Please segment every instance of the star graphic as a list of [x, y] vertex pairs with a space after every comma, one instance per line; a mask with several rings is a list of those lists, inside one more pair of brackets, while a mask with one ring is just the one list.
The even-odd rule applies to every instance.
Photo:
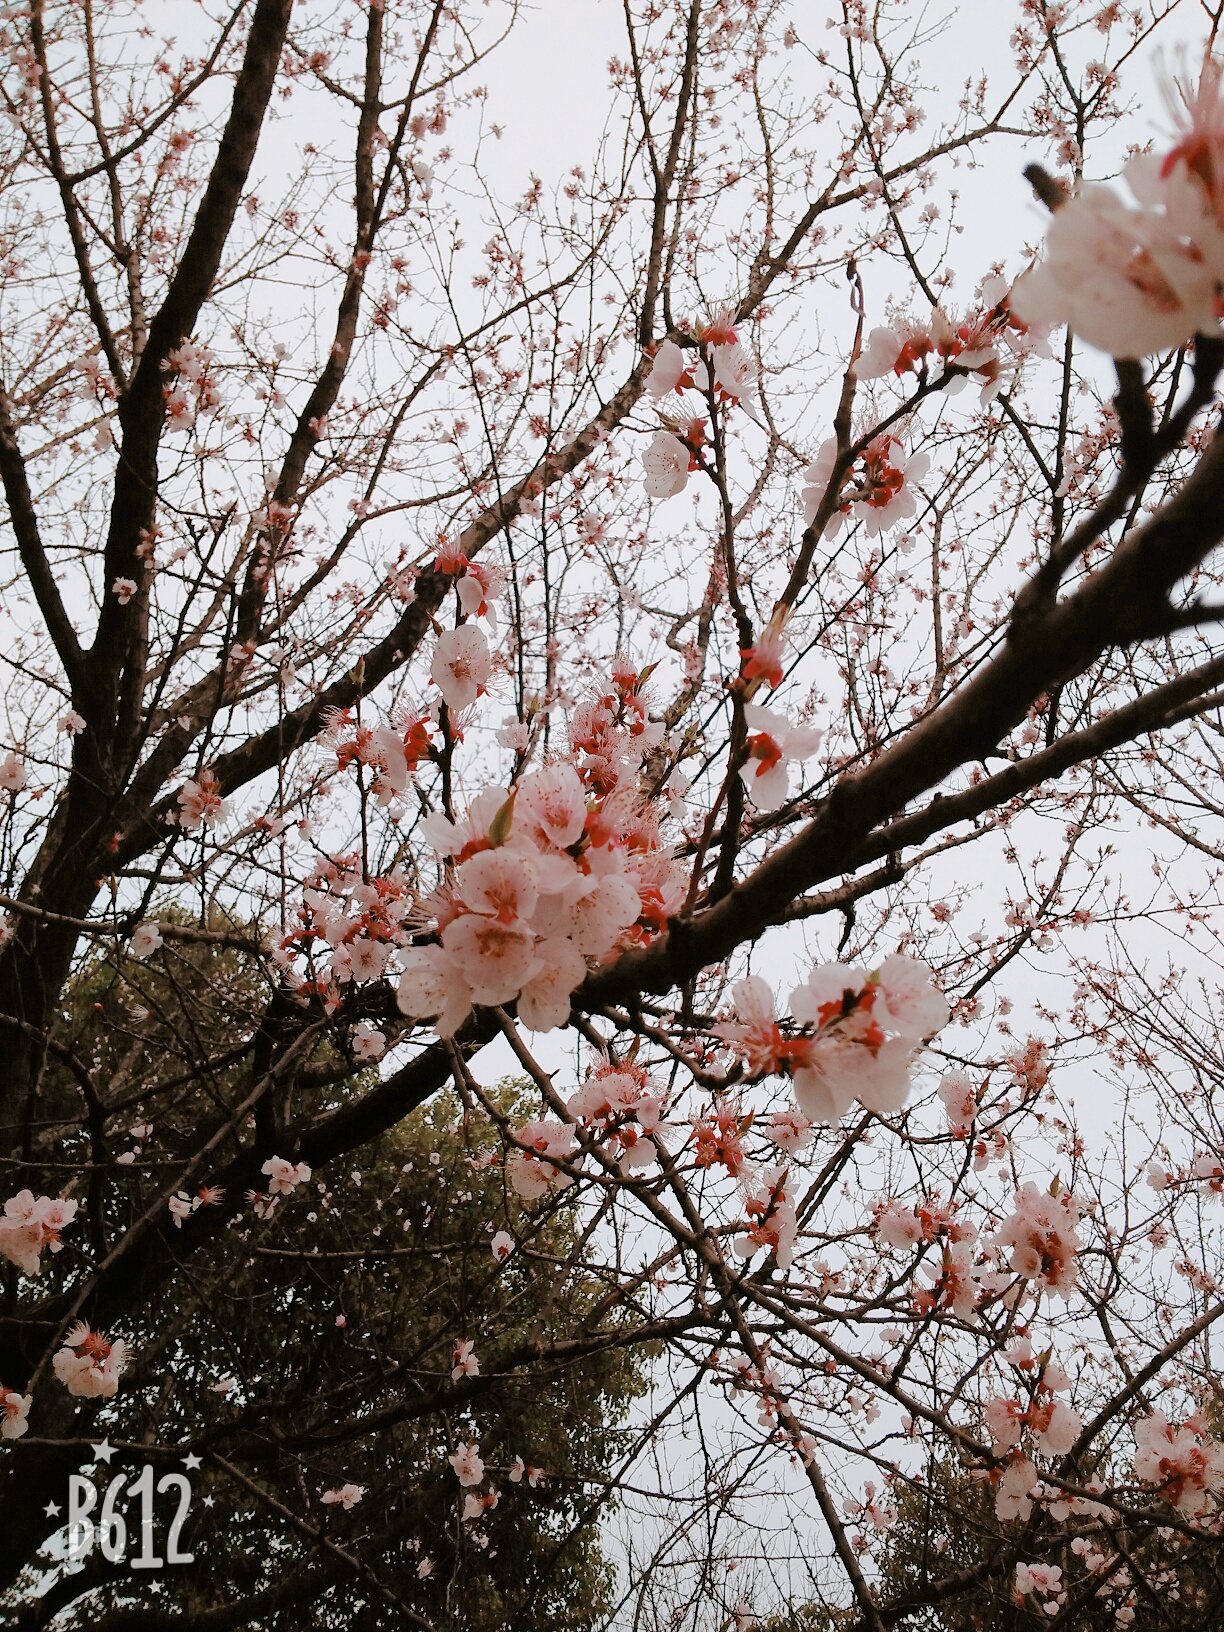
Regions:
[[109, 1464], [115, 1453], [114, 1449], [105, 1438], [100, 1444], [92, 1444], [91, 1448], [95, 1461], [103, 1461]]
[[45, 1506], [44, 1511], [47, 1517], [52, 1518], [58, 1516], [61, 1511], [60, 1505], [52, 1501]]
[[214, 1498], [210, 1495], [204, 1497], [202, 1505], [208, 1508], [212, 1508], [215, 1504]]
[[190, 1453], [182, 1459], [185, 1466], [189, 1471], [201, 1468], [201, 1459], [195, 1454]]

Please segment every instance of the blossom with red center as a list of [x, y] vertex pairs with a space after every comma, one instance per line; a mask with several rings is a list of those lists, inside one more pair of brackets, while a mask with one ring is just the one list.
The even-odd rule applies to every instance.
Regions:
[[694, 1124], [695, 1145], [694, 1162], [699, 1167], [707, 1169], [720, 1163], [731, 1177], [738, 1177], [745, 1165], [747, 1158], [742, 1142], [742, 1136], [751, 1122], [751, 1117], [743, 1118], [733, 1111], [722, 1110]]
[[648, 497], [661, 500], [675, 496], [686, 488], [691, 464], [691, 453], [685, 443], [671, 431], [659, 430], [641, 455], [645, 473], [644, 488]]
[[274, 1155], [263, 1164], [261, 1171], [269, 1177], [268, 1193], [272, 1195], [289, 1195], [298, 1185], [308, 1182], [312, 1176], [312, 1170], [307, 1163], [293, 1163]]
[[78, 1207], [77, 1201], [45, 1196], [35, 1197], [29, 1189], [23, 1189], [4, 1203], [4, 1216], [0, 1218], [0, 1255], [14, 1264], [27, 1276], [37, 1275], [41, 1267], [41, 1254], [45, 1249], [55, 1253], [61, 1250], [60, 1231], [74, 1220]]
[[66, 1334], [63, 1347], [54, 1355], [52, 1364], [55, 1374], [73, 1396], [109, 1398], [117, 1393], [119, 1377], [127, 1364], [127, 1349], [122, 1339], [110, 1341], [103, 1334], [93, 1331], [83, 1322], [77, 1322]]
[[1157, 1411], [1140, 1420], [1135, 1427], [1137, 1453], [1134, 1466], [1136, 1477], [1157, 1486], [1162, 1496], [1182, 1513], [1192, 1517], [1209, 1506], [1211, 1496], [1224, 1491], [1224, 1448], [1207, 1438], [1205, 1420], [1199, 1415], [1176, 1428], [1162, 1412]]
[[178, 811], [177, 822], [186, 832], [193, 833], [222, 822], [226, 814], [226, 806], [221, 796], [218, 779], [212, 770], [206, 768], [184, 783], [177, 796]]
[[1075, 1197], [1065, 1190], [1055, 1194], [1041, 1191], [1030, 1181], [1015, 1195], [1015, 1210], [1004, 1222], [995, 1239], [999, 1245], [1011, 1247], [1010, 1269], [1016, 1274], [1046, 1287], [1051, 1292], [1066, 1298], [1074, 1288], [1078, 1277], [1076, 1255], [1080, 1246], [1076, 1230], [1080, 1209]]
[[767, 681], [771, 689], [780, 685], [783, 677], [783, 657], [785, 643], [782, 629], [771, 623], [761, 634], [753, 646], [739, 649], [744, 680], [762, 679]]
[[733, 304], [727, 303], [711, 310], [707, 319], [695, 327], [696, 337], [705, 345], [713, 347], [735, 345], [738, 341], [738, 334], [736, 326], [736, 309]]
[[493, 672], [493, 661], [484, 632], [476, 625], [464, 624], [444, 632], [437, 641], [431, 664], [431, 678], [438, 687], [448, 707], [457, 713], [470, 707], [485, 690]]
[[783, 803], [789, 792], [788, 762], [805, 759], [816, 751], [824, 734], [819, 728], [794, 726], [780, 713], [752, 704], [744, 704], [744, 715], [749, 734], [746, 743], [746, 763], [741, 767], [740, 774], [754, 806], [761, 811], [771, 811]]
[[461, 1486], [470, 1487], [480, 1484], [484, 1476], [484, 1465], [476, 1442], [460, 1443], [456, 1451], [447, 1457]]
[[785, 1269], [791, 1265], [797, 1229], [794, 1195], [787, 1189], [788, 1168], [780, 1167], [765, 1174], [760, 1188], [746, 1198], [745, 1207], [747, 1226], [743, 1234], [734, 1240], [736, 1254], [747, 1259], [762, 1247], [774, 1252], [780, 1268]]
[[692, 374], [698, 360], [693, 353], [687, 352], [671, 340], [665, 340], [659, 344], [653, 358], [651, 372], [647, 381], [647, 391], [653, 397], [661, 397], [673, 392], [680, 393], [692, 385]]
[[14, 1390], [0, 1386], [0, 1437], [11, 1440], [23, 1436], [28, 1430], [28, 1415], [32, 1402], [32, 1396], [20, 1394]]
[[573, 1128], [566, 1123], [543, 1120], [527, 1123], [516, 1135], [518, 1143], [526, 1148], [513, 1150], [507, 1161], [507, 1175], [519, 1198], [528, 1201], [538, 1199], [552, 1189], [566, 1187], [572, 1180], [557, 1164], [566, 1160], [573, 1154], [576, 1142]]
[[1193, 88], [1183, 83], [1177, 85], [1178, 99], [1172, 103], [1175, 116], [1182, 129], [1181, 138], [1161, 161], [1159, 173], [1161, 180], [1169, 180], [1180, 163], [1200, 184], [1218, 220], [1224, 217], [1224, 97], [1222, 93], [1222, 65], [1209, 56], [1205, 59], [1197, 86]]

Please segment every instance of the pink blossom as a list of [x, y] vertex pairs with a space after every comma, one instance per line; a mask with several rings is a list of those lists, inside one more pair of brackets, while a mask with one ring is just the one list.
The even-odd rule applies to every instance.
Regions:
[[[637, 921], [642, 909], [641, 899], [633, 880], [622, 871], [595, 872], [575, 877], [573, 889], [543, 897], [534, 916], [535, 927], [546, 937], [568, 937], [582, 954], [599, 958], [612, 950], [620, 935]], [[618, 854], [613, 860], [618, 863], [622, 858]]]
[[0, 765], [0, 790], [15, 794], [26, 787], [28, 779], [24, 764], [15, 754], [10, 753]]
[[1206, 1181], [1210, 1187], [1219, 1190], [1221, 1186], [1220, 1181], [1224, 1179], [1224, 1160], [1210, 1155], [1200, 1155], [1194, 1159], [1189, 1170], [1191, 1177], [1198, 1181]]
[[467, 623], [444, 632], [437, 641], [432, 659], [430, 673], [449, 708], [458, 713], [471, 706], [485, 689], [493, 671], [492, 658], [484, 632], [476, 624]]
[[873, 1228], [878, 1239], [886, 1246], [900, 1252], [905, 1252], [923, 1240], [924, 1233], [921, 1222], [913, 1211], [894, 1200], [890, 1200], [877, 1214]]
[[28, 1430], [28, 1415], [32, 1402], [32, 1395], [22, 1395], [13, 1390], [0, 1386], [0, 1437], [12, 1440], [23, 1436]]
[[739, 403], [749, 391], [757, 375], [756, 363], [738, 340], [725, 344], [713, 346], [711, 353], [712, 373], [712, 388], [721, 399], [730, 403]]
[[499, 1499], [499, 1492], [494, 1490], [482, 1495], [468, 1494], [464, 1500], [462, 1515], [464, 1522], [471, 1522], [483, 1516], [485, 1512], [497, 1506]]
[[402, 971], [397, 991], [397, 1004], [401, 1012], [413, 1019], [434, 1019], [440, 1036], [452, 1036], [470, 1012], [472, 1001], [471, 992], [456, 963], [442, 947], [433, 945], [406, 949], [401, 954]]
[[573, 941], [562, 936], [536, 942], [535, 953], [539, 968], [537, 973], [523, 985], [518, 997], [517, 1014], [522, 1024], [533, 1031], [546, 1031], [563, 1027], [568, 1022], [572, 995], [585, 978], [587, 971], [586, 960]]
[[505, 593], [508, 582], [508, 573], [495, 563], [469, 561], [456, 589], [460, 607], [466, 617], [486, 617], [492, 627], [497, 623], [496, 601]]
[[591, 1070], [583, 1084], [569, 1097], [567, 1111], [577, 1121], [590, 1125], [606, 1125], [609, 1121], [636, 1114], [645, 1098], [654, 1098], [647, 1095], [648, 1075], [642, 1067], [615, 1064], [610, 1061], [604, 1061]]
[[199, 1204], [198, 1198], [193, 1198], [181, 1191], [169, 1197], [168, 1208], [176, 1228], [181, 1228], [184, 1219], [188, 1218]]
[[877, 983], [883, 1002], [875, 1005], [875, 1016], [881, 1025], [914, 1042], [921, 1042], [931, 1037], [947, 1023], [950, 1011], [946, 998], [934, 984], [929, 966], [920, 960], [900, 954], [892, 954], [883, 961], [877, 972]]
[[781, 1269], [790, 1268], [797, 1231], [794, 1193], [787, 1187], [788, 1169], [781, 1167], [766, 1172], [757, 1188], [746, 1197], [745, 1208], [748, 1222], [745, 1233], [735, 1238], [733, 1243], [736, 1254], [748, 1259], [762, 1247], [772, 1250]]
[[1076, 1285], [1077, 1273], [1075, 1258], [1080, 1245], [1075, 1228], [1079, 1215], [1079, 1205], [1071, 1194], [1064, 1191], [1055, 1196], [1040, 1190], [1030, 1181], [1015, 1196], [1015, 1209], [997, 1233], [998, 1245], [1012, 1247], [1010, 1267], [1014, 1273], [1045, 1286], [1051, 1292], [1066, 1298]]
[[531, 730], [529, 724], [520, 721], [514, 715], [506, 717], [496, 735], [499, 745], [520, 754], [525, 753], [529, 746], [531, 738]]
[[770, 1114], [763, 1128], [766, 1137], [790, 1154], [796, 1154], [811, 1144], [813, 1136], [813, 1123], [795, 1108]]
[[482, 851], [464, 862], [456, 871], [455, 890], [457, 898], [470, 912], [495, 917], [502, 925], [512, 925], [521, 919], [529, 918], [539, 896], [536, 862], [530, 854], [504, 846], [498, 849]]
[[198, 832], [223, 820], [226, 814], [226, 806], [220, 795], [218, 782], [214, 772], [204, 768], [195, 779], [188, 779], [178, 792], [178, 824], [187, 832]]
[[833, 964], [815, 967], [806, 982], [791, 993], [791, 1010], [797, 1022], [817, 1028], [809, 1055], [794, 1073], [796, 1098], [803, 1113], [816, 1121], [833, 1123], [842, 1119], [855, 1096], [868, 1108], [883, 1113], [899, 1108], [908, 1093], [909, 1067], [915, 1050], [911, 1042], [899, 1037], [890, 1038], [874, 1013], [877, 987], [861, 972]]
[[1034, 1593], [1044, 1597], [1059, 1597], [1062, 1592], [1062, 1568], [1056, 1565], [1049, 1565], [1017, 1563], [1015, 1570], [1015, 1589], [1020, 1598]]
[[996, 1515], [1002, 1523], [1014, 1519], [1028, 1520], [1032, 1510], [1031, 1494], [1039, 1482], [1038, 1470], [1028, 1458], [1015, 1457], [1007, 1465], [1003, 1472], [996, 1494]]
[[291, 1194], [298, 1185], [308, 1182], [312, 1176], [312, 1169], [305, 1163], [295, 1164], [274, 1155], [262, 1165], [261, 1172], [269, 1177], [268, 1193], [274, 1196]]
[[134, 958], [143, 959], [162, 946], [163, 940], [160, 929], [156, 923], [146, 922], [139, 925], [134, 932], [129, 943], [129, 952]]
[[525, 1463], [521, 1456], [517, 1456], [508, 1474], [510, 1481], [517, 1484], [525, 1477], [531, 1488], [536, 1488], [544, 1476], [544, 1470]]
[[1071, 1450], [1079, 1437], [1083, 1425], [1079, 1414], [1065, 1402], [1050, 1399], [1046, 1403], [1030, 1408], [1029, 1418], [1037, 1447], [1046, 1455], [1052, 1457], [1064, 1456]]
[[950, 1309], [959, 1320], [970, 1321], [975, 1314], [980, 1288], [974, 1269], [972, 1247], [967, 1241], [945, 1242], [942, 1262], [939, 1267], [927, 1266], [923, 1273], [932, 1281], [932, 1286], [915, 1293], [914, 1302], [918, 1310]]
[[[800, 491], [805, 523], [809, 528], [814, 522], [836, 468], [839, 452], [836, 438], [830, 438], [822, 442], [816, 457], [802, 474], [807, 485]], [[834, 509], [826, 528], [827, 536], [832, 537], [838, 532], [850, 507], [848, 502]], [[847, 473], [843, 472], [842, 480], [843, 484]]]
[[586, 819], [586, 795], [580, 778], [572, 765], [562, 761], [523, 777], [519, 782], [515, 811], [516, 824], [538, 845], [567, 849], [581, 839]]
[[61, 1250], [60, 1233], [75, 1217], [78, 1206], [77, 1201], [41, 1196], [36, 1198], [30, 1190], [25, 1189], [6, 1201], [3, 1216], [0, 1220], [0, 1255], [12, 1262], [27, 1276], [37, 1275], [41, 1267], [41, 1253], [45, 1248], [53, 1253]]
[[672, 432], [662, 429], [656, 432], [651, 442], [643, 452], [642, 461], [645, 472], [645, 491], [648, 496], [655, 499], [666, 499], [681, 493], [687, 485], [691, 458], [689, 447]]
[[354, 1483], [346, 1483], [340, 1487], [329, 1490], [323, 1493], [320, 1499], [324, 1505], [340, 1505], [347, 1512], [361, 1500], [365, 1493], [365, 1488]]
[[[898, 434], [885, 431], [872, 440], [843, 475], [842, 499], [828, 522], [827, 535], [833, 538], [849, 513], [864, 523], [865, 534], [871, 538], [917, 513], [915, 485], [929, 470], [929, 457], [924, 454], [908, 454]], [[809, 485], [802, 490], [805, 519], [809, 526], [813, 523], [837, 463], [838, 449], [835, 439], [827, 439], [804, 474]]]
[[527, 1123], [517, 1134], [518, 1143], [528, 1148], [513, 1150], [507, 1160], [507, 1175], [512, 1186], [521, 1199], [529, 1201], [538, 1199], [554, 1187], [563, 1188], [572, 1181], [555, 1163], [569, 1158], [575, 1147], [575, 1133], [569, 1124], [545, 1120]]
[[123, 1340], [108, 1341], [102, 1334], [94, 1332], [83, 1322], [77, 1322], [66, 1334], [63, 1347], [53, 1356], [53, 1368], [56, 1376], [73, 1396], [84, 1397], [110, 1398], [117, 1392], [119, 1377], [127, 1364], [127, 1350]]
[[867, 1480], [864, 1487], [864, 1497], [862, 1501], [851, 1499], [846, 1502], [844, 1510], [847, 1516], [853, 1519], [864, 1519], [878, 1531], [885, 1531], [895, 1526], [897, 1519], [896, 1511], [884, 1492], [877, 1495], [875, 1483]]
[[504, 1262], [512, 1255], [514, 1248], [514, 1241], [507, 1231], [497, 1231], [489, 1244], [494, 1258], [500, 1262]]
[[900, 439], [890, 433], [883, 433], [868, 444], [854, 470], [861, 483], [854, 509], [868, 537], [873, 537], [917, 513], [915, 484], [925, 476], [930, 462], [926, 454], [908, 454]]
[[656, 350], [646, 388], [651, 397], [659, 398], [673, 392], [680, 392], [692, 384], [692, 372], [697, 360], [694, 354], [686, 352], [673, 341], [664, 339]]
[[694, 1162], [697, 1167], [708, 1169], [721, 1164], [731, 1177], [740, 1177], [747, 1165], [747, 1155], [742, 1142], [748, 1123], [732, 1105], [724, 1105], [694, 1122]]
[[447, 925], [442, 936], [442, 944], [454, 970], [466, 982], [472, 1001], [489, 1007], [514, 1000], [525, 984], [541, 969], [535, 951], [535, 938], [530, 930], [476, 914], [465, 914]]
[[1025, 1408], [1015, 1399], [994, 1398], [987, 1402], [983, 1410], [983, 1421], [996, 1452], [1010, 1450], [1020, 1443], [1026, 1417]]
[[749, 734], [747, 741], [747, 762], [741, 767], [740, 774], [754, 806], [761, 811], [773, 811], [786, 800], [789, 790], [788, 762], [805, 759], [816, 752], [824, 733], [818, 728], [792, 726], [780, 713], [754, 704], [744, 704], [744, 715]]
[[70, 737], [74, 737], [82, 732], [86, 727], [86, 719], [74, 710], [70, 709], [60, 718], [59, 725], [61, 732]]
[[[905, 343], [901, 334], [891, 328], [878, 326], [871, 329], [864, 349], [855, 365], [855, 372], [859, 379], [868, 380], [879, 378], [895, 371], [900, 372], [898, 366]], [[930, 351], [929, 337], [923, 335], [927, 342], [925, 350]]]
[[461, 1340], [456, 1343], [453, 1354], [454, 1362], [451, 1373], [451, 1381], [457, 1381], [464, 1377], [479, 1375], [479, 1363], [474, 1351], [474, 1342], [470, 1340]]
[[364, 1062], [371, 1062], [381, 1057], [386, 1047], [386, 1036], [367, 1021], [361, 1021], [354, 1029], [352, 1040], [352, 1050], [355, 1058]]
[[1011, 301], [1018, 316], [1027, 323], [1068, 324], [1083, 340], [1117, 357], [1141, 357], [1185, 344], [1198, 332], [1211, 333], [1216, 329], [1215, 292], [1222, 264], [1220, 230], [1184, 168], [1165, 178], [1150, 163], [1127, 166], [1127, 178], [1149, 207], [1132, 209], [1108, 186], [1086, 183], [1053, 216], [1047, 232], [1045, 259], [1016, 282]]
[[1157, 1411], [1139, 1421], [1134, 1430], [1137, 1449], [1134, 1472], [1138, 1479], [1154, 1484], [1169, 1503], [1186, 1515], [1193, 1516], [1208, 1506], [1212, 1495], [1224, 1490], [1224, 1448], [1206, 1438], [1205, 1425], [1200, 1419], [1175, 1428], [1164, 1413]]
[[736, 1051], [752, 1076], [763, 1075], [781, 1070], [786, 1054], [786, 1040], [775, 1018], [774, 994], [768, 983], [760, 976], [751, 975], [734, 982], [730, 991], [733, 1019], [717, 1023], [710, 1029]]
[[761, 633], [754, 645], [748, 648], [741, 648], [742, 675], [745, 680], [762, 679], [768, 682], [771, 689], [781, 684], [784, 670], [783, 661], [786, 641], [783, 629], [770, 623]]
[[484, 1465], [479, 1453], [479, 1448], [476, 1442], [460, 1443], [456, 1451], [447, 1457], [461, 1486], [468, 1487], [479, 1485], [484, 1478]]
[[963, 1071], [950, 1071], [942, 1078], [937, 1092], [946, 1109], [949, 1125], [953, 1132], [967, 1131], [973, 1125], [977, 1110], [976, 1094], [970, 1079]]
[[121, 606], [126, 606], [136, 594], [138, 587], [136, 581], [124, 577], [116, 578], [112, 586], [112, 591]]

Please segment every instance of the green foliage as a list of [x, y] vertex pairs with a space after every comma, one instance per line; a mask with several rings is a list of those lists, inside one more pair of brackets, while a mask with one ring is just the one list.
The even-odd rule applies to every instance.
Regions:
[[[417, 1614], [432, 1625], [476, 1629], [590, 1628], [606, 1613], [614, 1577], [598, 1539], [627, 1405], [645, 1386], [642, 1352], [617, 1343], [617, 1318], [600, 1307], [601, 1286], [583, 1270], [579, 1222], [564, 1196], [528, 1212], [506, 1187], [496, 1126], [443, 1093], [362, 1150], [320, 1170], [260, 1220], [247, 1204], [179, 1276], [165, 1279], [115, 1331], [131, 1344], [135, 1360], [116, 1401], [82, 1408], [88, 1431], [125, 1448], [112, 1470], [179, 1466], [187, 1449], [201, 1456], [185, 1543], [196, 1552], [196, 1566], [164, 1574], [159, 1603], [193, 1613], [246, 1601], [254, 1624], [272, 1629], [403, 1627]], [[225, 1039], [251, 1036], [250, 1013], [268, 1003], [260, 976], [239, 950], [178, 943], [143, 964], [91, 965], [74, 986], [66, 1030], [96, 1083], [107, 1083], [105, 1159], [112, 1170], [117, 1145], [135, 1150], [119, 1201], [94, 1218], [95, 1251], [155, 1202], [205, 1128], [229, 1117], [243, 1060]], [[322, 1029], [277, 1120], [323, 1112], [378, 1083], [376, 1067], [353, 1073]], [[487, 1470], [474, 1495], [498, 1494], [497, 1504], [468, 1522], [449, 1453], [475, 1440]], [[126, 1605], [149, 1604], [144, 1583], [127, 1576], [77, 1605], [77, 1625]], [[49, 1159], [67, 1153], [56, 1118], [77, 1087], [68, 1067], [50, 1073], [43, 1147]], [[520, 1122], [535, 1113], [520, 1083], [505, 1081], [494, 1093], [499, 1112]], [[458, 1341], [473, 1342], [480, 1375], [451, 1379]], [[350, 1482], [365, 1488], [352, 1510], [321, 1504], [322, 1493]], [[66, 1285], [84, 1268], [79, 1247], [61, 1253], [55, 1274]], [[508, 1262], [494, 1258], [490, 1240], [503, 1229], [516, 1241]], [[244, 1122], [228, 1139], [231, 1154], [254, 1134]], [[520, 1461], [545, 1477], [510, 1479]], [[141, 1091], [121, 1113], [129, 1082]]]

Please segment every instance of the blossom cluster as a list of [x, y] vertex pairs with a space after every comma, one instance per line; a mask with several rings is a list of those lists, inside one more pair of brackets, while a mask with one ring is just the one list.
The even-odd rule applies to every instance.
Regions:
[[576, 709], [570, 725], [571, 755], [521, 777], [513, 789], [486, 788], [457, 823], [437, 814], [422, 822], [422, 833], [445, 865], [445, 882], [418, 903], [420, 916], [437, 941], [402, 950], [398, 1002], [402, 1012], [415, 1019], [434, 1019], [441, 1035], [452, 1035], [475, 1005], [491, 1006], [517, 1001], [519, 1019], [531, 1029], [548, 1030], [567, 1023], [571, 995], [585, 977], [588, 966], [655, 937], [683, 901], [683, 874], [660, 835], [658, 814], [638, 796], [637, 777], [642, 761], [661, 741], [661, 729], [648, 722], [641, 694], [642, 675], [618, 666], [607, 694]]
[[995, 275], [984, 280], [980, 288], [981, 306], [962, 318], [951, 317], [938, 305], [925, 320], [903, 319], [892, 325], [873, 328], [854, 370], [860, 379], [868, 380], [911, 373], [924, 377], [936, 358], [954, 375], [943, 387], [945, 394], [956, 394], [972, 375], [981, 383], [981, 404], [986, 407], [1002, 389], [1007, 379], [1005, 351], [1019, 360], [1029, 355], [1048, 355], [1043, 326], [1024, 321], [1016, 311], [1005, 280]]
[[214, 412], [220, 405], [221, 399], [215, 376], [215, 357], [209, 346], [186, 339], [168, 355], [162, 367], [169, 377], [162, 390], [167, 419], [174, 430], [190, 429], [200, 415]]
[[837, 964], [818, 965], [790, 997], [792, 1024], [784, 1028], [775, 1016], [773, 991], [760, 976], [748, 976], [732, 985], [732, 1018], [717, 1024], [713, 1031], [733, 1050], [753, 1077], [777, 1073], [791, 1078], [800, 1111], [814, 1122], [837, 1124], [856, 1098], [869, 1111], [885, 1115], [901, 1108], [909, 1091], [911, 1071], [924, 1044], [945, 1024], [950, 1014], [946, 1000], [934, 985], [926, 963], [894, 953], [873, 973]]
[[1071, 1385], [1065, 1373], [1056, 1365], [1048, 1365], [1043, 1369], [1034, 1396], [1026, 1404], [1013, 1397], [999, 1397], [988, 1400], [983, 1411], [984, 1423], [996, 1452], [1011, 1451], [1020, 1444], [1025, 1431], [1031, 1432], [1036, 1447], [1044, 1456], [1055, 1457], [1066, 1455], [1076, 1443], [1083, 1426], [1081, 1416], [1068, 1404], [1055, 1398], [1055, 1393], [1064, 1391]]
[[53, 1357], [53, 1370], [70, 1394], [81, 1397], [110, 1398], [117, 1393], [119, 1377], [127, 1365], [127, 1347], [122, 1339], [111, 1340], [89, 1328], [84, 1322], [77, 1322], [66, 1334], [63, 1345]]
[[656, 432], [642, 455], [647, 496], [663, 500], [684, 491], [690, 474], [700, 468], [699, 453], [705, 441], [706, 420], [684, 400], [686, 392], [699, 392], [708, 402], [735, 405], [746, 399], [756, 375], [756, 365], [738, 338], [731, 310], [721, 310], [694, 330], [694, 344], [683, 347], [670, 339], [662, 341], [655, 351], [646, 390], [656, 400], [678, 395], [681, 399], [676, 415], [663, 414], [664, 428]]
[[1110, 185], [1084, 184], [1056, 210], [1047, 233], [1044, 259], [1017, 282], [1011, 298], [1017, 314], [1026, 321], [1068, 325], [1080, 338], [1118, 358], [1136, 358], [1187, 344], [1197, 334], [1219, 333], [1220, 291], [1224, 281], [1224, 111], [1220, 65], [1209, 58], [1196, 88], [1181, 86], [1181, 102], [1176, 111], [1181, 137], [1165, 154], [1146, 154], [1130, 159], [1123, 172], [1136, 205], [1129, 204]]
[[1080, 1244], [1076, 1231], [1081, 1206], [1070, 1192], [1056, 1189], [1044, 1193], [1030, 1181], [1015, 1196], [1015, 1210], [997, 1233], [996, 1240], [1000, 1246], [1011, 1248], [1010, 1267], [1014, 1273], [1065, 1299], [1074, 1288], [1077, 1280], [1076, 1257]]
[[357, 764], [372, 773], [371, 791], [379, 804], [385, 808], [406, 795], [412, 775], [421, 763], [429, 758], [433, 750], [429, 717], [411, 712], [393, 717], [393, 722], [371, 727], [355, 723], [350, 710], [335, 710], [329, 716], [324, 742], [336, 756], [336, 769], [342, 772]]
[[[837, 504], [824, 531], [833, 538], [849, 516], [862, 522], [867, 536], [872, 538], [917, 514], [916, 484], [926, 475], [930, 462], [927, 454], [908, 454], [903, 439], [892, 431], [875, 435], [843, 474]], [[802, 490], [805, 523], [812, 525], [834, 474], [839, 455], [836, 438], [824, 440], [816, 457], [803, 474], [808, 485]]]
[[1137, 1422], [1134, 1430], [1137, 1452], [1134, 1468], [1137, 1479], [1155, 1484], [1168, 1502], [1186, 1516], [1197, 1515], [1207, 1508], [1214, 1497], [1224, 1496], [1224, 1447], [1207, 1439], [1207, 1419], [1197, 1413], [1180, 1426], [1174, 1426], [1164, 1413], [1157, 1411]]
[[42, 1196], [37, 1198], [26, 1188], [6, 1201], [0, 1224], [0, 1255], [18, 1267], [25, 1276], [35, 1276], [40, 1272], [42, 1251], [59, 1252], [62, 1247], [59, 1232], [75, 1219], [78, 1206], [76, 1201]]
[[[384, 977], [392, 951], [404, 941], [414, 902], [411, 888], [402, 873], [395, 869], [383, 876], [366, 879], [358, 856], [323, 858], [305, 881], [302, 902], [298, 910], [298, 927], [283, 937], [278, 950], [288, 976], [304, 988], [311, 988], [337, 1003], [343, 986], [364, 984]], [[308, 956], [314, 973], [312, 982], [296, 972], [291, 959], [300, 953]]]

